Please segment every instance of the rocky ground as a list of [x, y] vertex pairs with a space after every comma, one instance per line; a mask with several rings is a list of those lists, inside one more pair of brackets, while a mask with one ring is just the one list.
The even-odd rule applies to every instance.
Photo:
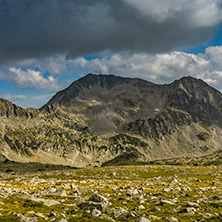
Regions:
[[0, 221], [24, 221], [28, 222], [41, 221], [56, 221], [60, 222], [73, 221], [133, 221], [141, 222], [156, 221], [222, 221], [222, 188], [221, 184], [222, 176], [222, 166], [181, 166], [159, 165], [147, 165], [145, 166], [135, 166], [113, 167], [73, 169], [61, 169], [49, 170], [45, 168], [23, 172], [21, 170], [17, 171], [12, 169], [7, 171], [3, 170], [0, 173]]

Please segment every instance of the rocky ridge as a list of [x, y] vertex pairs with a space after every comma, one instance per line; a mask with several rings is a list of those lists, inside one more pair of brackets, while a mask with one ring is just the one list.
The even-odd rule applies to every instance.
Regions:
[[5, 100], [0, 100], [1, 110], [0, 127], [1, 139], [0, 148], [1, 154], [9, 159], [24, 162], [36, 162], [79, 166], [109, 164], [119, 165], [126, 164], [139, 164], [153, 160], [170, 158], [200, 156], [209, 154], [221, 149], [222, 129], [222, 94], [201, 80], [190, 77], [185, 77], [170, 84], [158, 85], [144, 80], [119, 77], [112, 75], [98, 75], [90, 74], [72, 83], [67, 89], [59, 92], [46, 104], [40, 110], [30, 109], [23, 109]]

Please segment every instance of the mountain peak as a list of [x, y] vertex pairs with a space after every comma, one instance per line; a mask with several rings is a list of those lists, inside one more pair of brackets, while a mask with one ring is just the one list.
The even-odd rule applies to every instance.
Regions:
[[[40, 112], [32, 119], [32, 123], [28, 122], [29, 118], [22, 118], [19, 124], [15, 124], [13, 117], [8, 118], [11, 122], [6, 124], [6, 133], [2, 134], [7, 148], [19, 153], [30, 156], [38, 154], [38, 150], [65, 157], [65, 161], [69, 160], [73, 163], [85, 165], [99, 161], [100, 163], [114, 159], [113, 163], [128, 161], [156, 159], [201, 154], [214, 151], [221, 147], [222, 135], [222, 94], [201, 80], [188, 76], [175, 81], [171, 84], [159, 85], [140, 79], [127, 78], [110, 75], [103, 75], [89, 74], [74, 82], [67, 88], [59, 92], [42, 108], [49, 112]], [[11, 109], [12, 104], [3, 103], [3, 107], [8, 107], [14, 112], [19, 108]], [[7, 115], [2, 118], [7, 120]]]

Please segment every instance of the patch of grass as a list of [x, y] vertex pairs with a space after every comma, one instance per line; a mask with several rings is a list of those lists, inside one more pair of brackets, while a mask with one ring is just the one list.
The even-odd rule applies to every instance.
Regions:
[[222, 203], [218, 202], [220, 203], [210, 203], [211, 206], [215, 208], [222, 208]]
[[192, 178], [199, 179], [201, 181], [210, 181], [214, 179], [214, 176], [210, 175], [196, 175], [192, 174], [194, 175], [187, 174], [187, 175], [182, 176], [185, 178]]
[[9, 216], [0, 216], [0, 222], [16, 222], [20, 221], [17, 217]]
[[83, 216], [85, 217], [78, 217], [74, 218], [74, 217], [69, 219], [68, 222], [110, 222], [110, 220], [105, 219], [96, 217], [92, 217], [88, 215]]
[[139, 172], [138, 175], [139, 178], [144, 178], [142, 179], [151, 178], [158, 177], [162, 176], [160, 177], [165, 177], [172, 176], [176, 174], [176, 172], [174, 171], [168, 170], [170, 171], [166, 170], [162, 170], [164, 171], [159, 171], [155, 172], [151, 171], [147, 172]]
[[221, 222], [222, 221], [222, 217], [220, 216], [214, 216], [205, 220], [208, 222]]
[[30, 200], [27, 200], [23, 205], [24, 208], [29, 208], [33, 209], [34, 208], [41, 208], [45, 206], [41, 203], [37, 203]]

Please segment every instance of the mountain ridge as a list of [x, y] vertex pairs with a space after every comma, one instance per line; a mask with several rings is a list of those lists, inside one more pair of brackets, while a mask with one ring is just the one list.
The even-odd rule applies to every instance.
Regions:
[[137, 78], [126, 78], [113, 75], [101, 75], [89, 74], [72, 83], [65, 89], [58, 92], [43, 106], [39, 110], [31, 109], [23, 109], [8, 102], [2, 102], [2, 112], [0, 124], [1, 141], [0, 146], [0, 153], [9, 159], [24, 162], [37, 162], [78, 166], [101, 165], [105, 163], [121, 164], [122, 162], [131, 164], [141, 162], [146, 162], [164, 158], [188, 157], [206, 155], [222, 149], [222, 94], [218, 91], [203, 81], [190, 76], [184, 77], [169, 84], [157, 84]]

